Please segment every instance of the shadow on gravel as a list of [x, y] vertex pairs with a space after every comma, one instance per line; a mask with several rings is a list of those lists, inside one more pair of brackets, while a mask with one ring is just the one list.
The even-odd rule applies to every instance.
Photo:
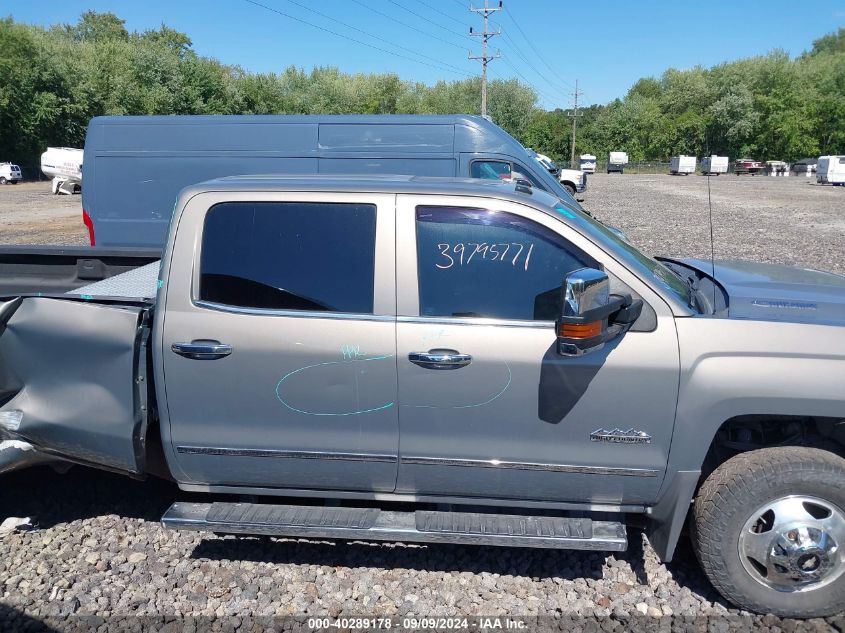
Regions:
[[158, 521], [166, 509], [178, 496], [185, 497], [173, 483], [151, 478], [146, 481], [136, 481], [127, 477], [76, 466], [64, 474], [60, 474], [48, 467], [37, 467], [14, 472], [0, 477], [0, 516], [30, 517], [37, 528], [47, 528], [56, 524], [105, 515], [114, 514], [124, 517]]
[[13, 607], [0, 603], [0, 629], [5, 633], [51, 633], [56, 630], [46, 624], [30, 617], [23, 612]]

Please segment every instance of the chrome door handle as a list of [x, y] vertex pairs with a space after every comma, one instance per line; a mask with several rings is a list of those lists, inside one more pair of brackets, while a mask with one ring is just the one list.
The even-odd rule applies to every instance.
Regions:
[[215, 340], [195, 340], [188, 343], [172, 343], [171, 350], [175, 353], [190, 359], [199, 360], [213, 360], [225, 357], [231, 354], [233, 350], [232, 346], [227, 344], [223, 344]]
[[472, 356], [468, 354], [462, 354], [456, 350], [448, 349], [434, 349], [427, 352], [411, 352], [408, 356], [410, 362], [427, 369], [457, 369], [469, 365], [472, 361]]

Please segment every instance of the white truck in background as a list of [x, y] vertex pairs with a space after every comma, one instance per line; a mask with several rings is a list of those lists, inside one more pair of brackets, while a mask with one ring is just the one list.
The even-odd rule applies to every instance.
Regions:
[[589, 173], [595, 173], [596, 169], [596, 165], [597, 157], [591, 154], [583, 154], [579, 156], [580, 160], [580, 168], [582, 172]]
[[845, 185], [845, 156], [821, 156], [818, 160], [816, 172], [817, 182], [821, 184]]
[[695, 172], [697, 160], [695, 156], [677, 155], [670, 158], [670, 175], [688, 175]]
[[702, 158], [701, 165], [701, 171], [702, 175], [719, 175], [728, 172], [729, 158], [726, 156], [711, 155], [706, 157]]
[[53, 195], [79, 193], [81, 190], [83, 157], [84, 151], [80, 149], [61, 147], [49, 147], [41, 156], [41, 169], [44, 174], [52, 179], [52, 191]]
[[627, 153], [620, 151], [613, 151], [609, 153], [607, 169], [607, 174], [614, 172], [623, 173], [624, 167], [629, 162]]
[[587, 185], [587, 178], [585, 170], [567, 169], [562, 169], [548, 156], [537, 152], [530, 148], [526, 148], [543, 167], [558, 179], [565, 189], [573, 196], [577, 193], [583, 193]]

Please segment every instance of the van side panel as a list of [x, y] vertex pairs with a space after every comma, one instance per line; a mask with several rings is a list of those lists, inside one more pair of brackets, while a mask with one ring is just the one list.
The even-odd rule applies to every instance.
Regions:
[[455, 126], [448, 124], [408, 124], [404, 125], [386, 124], [349, 124], [321, 123], [319, 127], [319, 150], [374, 152], [378, 154], [408, 151], [416, 153], [454, 153]]
[[84, 165], [83, 207], [94, 221], [97, 246], [163, 246], [176, 195], [186, 186], [214, 178], [236, 175], [266, 173], [317, 173], [316, 151], [318, 131], [317, 123], [282, 123], [276, 118], [148, 117], [106, 117], [92, 119], [86, 139]]
[[97, 246], [121, 245], [138, 247], [164, 244], [176, 196], [182, 188], [210, 179], [235, 175], [267, 173], [317, 173], [317, 158], [286, 158], [256, 154], [252, 152], [200, 153], [193, 155], [164, 155], [158, 151], [144, 154], [116, 155], [102, 155], [95, 158], [93, 166], [96, 173], [96, 185], [85, 184], [92, 192], [83, 204], [90, 203], [92, 196], [95, 203], [86, 208], [95, 223]]
[[319, 158], [319, 173], [324, 174], [399, 174], [419, 176], [442, 177], [455, 177], [457, 168], [456, 161], [453, 157], [440, 158], [430, 157], [385, 158], [366, 158], [354, 157], [352, 158]]

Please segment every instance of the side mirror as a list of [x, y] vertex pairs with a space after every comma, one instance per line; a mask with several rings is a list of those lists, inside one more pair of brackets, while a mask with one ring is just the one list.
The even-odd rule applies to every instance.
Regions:
[[639, 317], [643, 305], [641, 300], [633, 301], [629, 295], [611, 295], [609, 291], [609, 279], [605, 272], [589, 268], [583, 268], [570, 273], [564, 281], [562, 289], [562, 313], [556, 324], [558, 340], [558, 353], [565, 356], [578, 356], [601, 349], [605, 343], [624, 333]]

